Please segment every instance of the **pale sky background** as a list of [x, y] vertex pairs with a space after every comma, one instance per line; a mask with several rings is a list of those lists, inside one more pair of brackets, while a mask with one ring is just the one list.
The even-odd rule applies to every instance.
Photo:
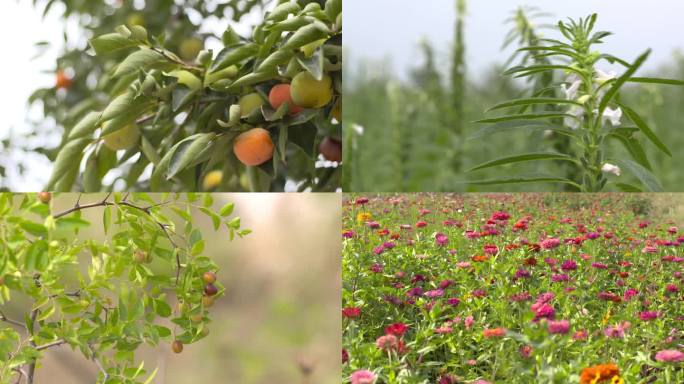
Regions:
[[[595, 12], [599, 14], [597, 29], [611, 31], [616, 34], [607, 38], [601, 48], [631, 62], [648, 48], [653, 48], [653, 53], [644, 69], [651, 70], [668, 61], [676, 49], [684, 49], [684, 0], [469, 0], [466, 33], [467, 64], [472, 80], [476, 80], [477, 74], [495, 62], [503, 63], [512, 51], [501, 52], [500, 48], [509, 26], [502, 24], [513, 10], [522, 5], [536, 6], [557, 17], [543, 20], [554, 22], [567, 17], [583, 17]], [[393, 68], [403, 77], [408, 69], [422, 62], [417, 43], [424, 37], [433, 43], [439, 58], [448, 62], [450, 46], [453, 40], [455, 17], [455, 0], [347, 0], [344, 5], [345, 33], [344, 43], [347, 62], [354, 69], [361, 58], [380, 60], [389, 58]]]
[[[3, 76], [3, 90], [0, 95], [0, 141], [10, 136], [21, 138], [30, 128], [26, 121], [30, 117], [35, 120], [41, 116], [40, 109], [28, 111], [27, 99], [35, 89], [54, 86], [54, 71], [56, 64], [56, 58], [63, 43], [62, 34], [66, 24], [69, 39], [81, 38], [77, 27], [73, 22], [66, 23], [60, 18], [62, 7], [60, 3], [54, 7], [44, 20], [40, 11], [32, 7], [33, 0], [0, 0], [0, 29], [3, 57], [0, 61], [0, 72]], [[31, 156], [31, 175], [21, 179], [14, 172], [8, 175], [13, 190], [24, 191], [40, 191], [48, 181], [51, 171], [51, 164], [42, 156]], [[257, 8], [238, 25], [230, 22], [237, 32], [244, 35], [249, 35], [254, 24], [262, 20], [264, 14]], [[202, 25], [202, 31], [213, 32], [219, 36], [228, 27], [228, 19], [219, 20], [215, 18]], [[53, 47], [39, 58], [35, 58], [38, 50], [34, 44], [39, 41], [49, 41]], [[207, 42], [207, 48], [214, 49], [216, 54], [220, 49], [218, 41]], [[6, 153], [0, 153], [0, 159], [6, 158]], [[136, 5], [145, 4], [137, 0]], [[50, 142], [51, 146], [59, 144]]]

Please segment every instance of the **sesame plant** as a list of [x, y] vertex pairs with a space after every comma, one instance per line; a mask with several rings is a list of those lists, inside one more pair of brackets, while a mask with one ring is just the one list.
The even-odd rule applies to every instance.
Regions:
[[[522, 175], [504, 179], [474, 180], [469, 183], [481, 185], [542, 182], [570, 185], [580, 191], [595, 192], [603, 190], [609, 182], [619, 189], [626, 191], [660, 191], [661, 187], [642, 146], [647, 141], [668, 156], [672, 156], [671, 151], [636, 110], [622, 102], [620, 95], [627, 84], [634, 83], [659, 84], [681, 86], [684, 82], [679, 80], [639, 77], [637, 73], [652, 51], [648, 50], [631, 63], [617, 57], [595, 50], [594, 46], [602, 43], [612, 33], [603, 31], [594, 31], [598, 15], [594, 14], [586, 18], [558, 22], [557, 29], [565, 40], [539, 38], [539, 45], [522, 47], [519, 51], [532, 55], [533, 63], [512, 67], [504, 73], [515, 78], [529, 78], [552, 72], [555, 80], [551, 88], [562, 90], [564, 97], [554, 96], [549, 87], [538, 89], [532, 97], [517, 99], [495, 105], [489, 111], [512, 111], [511, 113], [484, 119], [476, 122], [490, 125], [484, 129], [492, 132], [517, 131], [524, 129], [539, 129], [567, 137], [572, 145], [560, 148], [566, 152], [546, 152], [526, 153], [502, 157], [473, 167], [470, 172], [507, 164], [535, 161], [559, 161], [573, 163], [581, 169], [580, 174], [569, 173], [569, 178], [564, 175]], [[610, 140], [616, 140], [625, 145], [632, 159], [619, 159], [612, 156], [606, 143]], [[629, 172], [641, 183], [637, 186], [622, 182], [619, 176], [623, 170]], [[605, 62], [625, 68], [621, 74], [603, 71], [600, 65]], [[538, 106], [554, 108], [543, 111], [531, 109]]]
[[[405, 383], [473, 384], [506, 383], [517, 384], [540, 383], [620, 384], [625, 383], [684, 383], [684, 333], [681, 328], [684, 281], [684, 237], [672, 217], [657, 209], [658, 195], [606, 194], [470, 194], [350, 195], [343, 205], [342, 382], [356, 384]], [[679, 196], [666, 203], [668, 208], [683, 204]]]
[[[239, 217], [231, 217], [234, 206], [230, 203], [215, 211], [210, 194], [166, 195], [129, 194], [85, 195], [68, 194], [54, 195], [44, 192], [39, 194], [0, 193], [0, 383], [17, 383], [50, 382], [40, 369], [45, 352], [55, 348], [69, 348], [80, 353], [98, 369], [97, 383], [150, 383], [157, 370], [150, 372], [135, 357], [136, 350], [145, 344], [154, 346], [166, 341], [174, 353], [181, 353], [185, 344], [198, 342], [207, 336], [211, 319], [209, 309], [223, 293], [223, 286], [217, 278], [217, 267], [213, 260], [203, 254], [205, 244], [201, 232], [195, 225], [196, 211], [210, 217], [216, 230], [225, 230], [230, 237], [247, 235], [249, 230], [241, 228]], [[93, 223], [82, 214], [87, 211], [96, 211], [102, 218]], [[92, 235], [91, 228], [101, 226], [104, 237]], [[61, 210], [65, 202], [72, 206]]]
[[[44, 101], [46, 117], [52, 117], [64, 130], [59, 147], [46, 153], [53, 162], [53, 172], [46, 189], [60, 191], [150, 190], [155, 191], [217, 190], [282, 191], [289, 182], [292, 190], [334, 191], [339, 187], [341, 155], [341, 105], [342, 33], [341, 0], [188, 1], [183, 4], [166, 0], [147, 1], [143, 10], [135, 8], [128, 2], [110, 3], [59, 1], [48, 1], [46, 11], [57, 2], [63, 2], [66, 9], [64, 16], [79, 15], [91, 38], [59, 58], [55, 87], [36, 91], [31, 101]], [[199, 24], [215, 19], [237, 22], [260, 9], [264, 15], [249, 34], [239, 33], [232, 23], [219, 36], [201, 29]], [[70, 108], [60, 107], [63, 100]]]

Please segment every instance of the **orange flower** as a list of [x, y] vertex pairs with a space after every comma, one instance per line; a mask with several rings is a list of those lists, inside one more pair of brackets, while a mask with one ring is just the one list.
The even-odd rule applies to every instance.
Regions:
[[584, 368], [581, 373], [580, 378], [580, 384], [594, 384], [607, 381], [612, 380], [617, 377], [619, 379], [620, 372], [618, 367], [614, 364], [610, 363], [608, 364], [600, 364], [595, 366]]
[[489, 258], [489, 256], [485, 255], [473, 255], [471, 259], [476, 262], [483, 262], [488, 260]]
[[506, 329], [504, 328], [492, 328], [490, 329], [486, 329], [483, 331], [483, 335], [485, 338], [504, 337], [506, 333]]

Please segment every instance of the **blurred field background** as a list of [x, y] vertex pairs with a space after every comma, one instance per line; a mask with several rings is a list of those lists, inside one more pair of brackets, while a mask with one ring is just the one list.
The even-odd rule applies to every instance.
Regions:
[[[349, 32], [345, 42], [345, 137], [345, 191], [560, 191], [561, 187], [550, 184], [531, 184], [475, 187], [467, 184], [467, 180], [480, 180], [539, 173], [562, 176], [562, 167], [555, 163], [525, 163], [468, 173], [464, 171], [486, 161], [513, 154], [550, 151], [555, 141], [539, 131], [508, 132], [477, 138], [472, 136], [484, 126], [470, 123], [484, 117], [484, 111], [499, 102], [520, 97], [526, 84], [502, 76], [504, 64], [518, 46], [515, 41], [508, 48], [502, 48], [508, 31], [530, 27], [533, 32], [545, 37], [556, 38], [558, 33], [543, 27], [569, 17], [583, 17], [598, 11], [597, 29], [616, 32], [596, 48], [632, 61], [649, 47], [655, 50], [640, 75], [684, 79], [683, 28], [677, 15], [684, 11], [684, 3], [676, 0], [665, 0], [646, 5], [642, 1], [628, 0], [553, 2], [538, 0], [497, 1], [493, 0], [448, 0], [417, 4], [407, 0], [380, 0], [371, 4], [348, 3], [344, 13]], [[680, 148], [684, 145], [684, 87], [643, 85], [630, 87], [623, 96], [625, 102], [632, 104], [673, 152], [673, 158], [666, 157], [648, 142], [644, 146], [654, 171], [665, 191], [684, 191], [684, 178], [681, 171], [684, 153]], [[524, 5], [534, 5], [538, 11], [526, 11], [528, 25], [519, 18], [505, 21]], [[613, 142], [611, 152], [621, 159], [627, 153], [619, 142]], [[376, 29], [378, 14], [383, 14], [383, 28]], [[631, 176], [623, 173], [620, 181], [632, 183]], [[549, 12], [551, 16], [529, 17], [540, 12]], [[599, 64], [605, 70], [619, 70], [613, 66]]]
[[[220, 266], [218, 277], [226, 287], [226, 294], [211, 309], [210, 336], [197, 343], [185, 346], [183, 353], [175, 356], [166, 342], [156, 348], [142, 347], [136, 357], [144, 360], [149, 373], [158, 365], [159, 371], [153, 383], [159, 384], [190, 383], [230, 383], [253, 384], [279, 383], [326, 384], [339, 382], [340, 373], [340, 315], [341, 291], [340, 252], [341, 213], [340, 194], [214, 194], [214, 207], [218, 209], [230, 200], [235, 203], [235, 215], [241, 217], [243, 227], [254, 231], [244, 238], [230, 242], [226, 231], [214, 231], [210, 221], [202, 214], [196, 215], [197, 227], [201, 229], [207, 245], [205, 254], [213, 258]], [[93, 383], [97, 369], [94, 364], [65, 346], [48, 350], [43, 365], [37, 369], [36, 383]], [[83, 211], [83, 217], [94, 224], [80, 233], [79, 237], [105, 239], [101, 227], [102, 211], [98, 208]], [[54, 209], [62, 210], [72, 207], [78, 194], [61, 194], [54, 199]], [[11, 318], [22, 318], [24, 303], [13, 301], [2, 310]], [[81, 204], [101, 200], [105, 195], [91, 194], [81, 196]], [[150, 195], [157, 200], [160, 196]]]

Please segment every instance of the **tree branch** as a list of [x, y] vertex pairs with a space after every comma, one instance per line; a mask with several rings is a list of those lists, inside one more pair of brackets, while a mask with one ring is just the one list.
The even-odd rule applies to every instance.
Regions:
[[[38, 315], [39, 311], [38, 309], [34, 309], [31, 313], [31, 322], [30, 320], [31, 327], [26, 327], [29, 334], [29, 343], [32, 347], [36, 347], [35, 341], [33, 339], [33, 331], [35, 328], [35, 321]], [[36, 361], [35, 359], [28, 365], [27, 380], [27, 384], [33, 384], [35, 371], [36, 367]]]
[[[177, 250], [180, 249], [171, 236], [165, 224], [158, 221], [151, 214], [151, 208], [167, 204], [167, 202], [158, 203], [150, 206], [145, 207], [136, 205], [127, 201], [128, 194], [118, 203], [108, 201], [111, 194], [110, 192], [102, 201], [81, 205], [77, 202], [73, 207], [68, 209], [65, 211], [53, 215], [54, 220], [81, 210], [99, 207], [120, 205], [121, 206], [125, 206], [142, 211], [152, 218], [152, 219], [160, 228], [173, 247]], [[178, 284], [181, 269], [180, 256], [179, 252], [176, 252], [176, 284]]]
[[6, 317], [2, 311], [0, 311], [0, 321], [3, 321], [16, 326], [23, 327], [21, 328], [25, 327], [25, 324], [21, 323], [21, 322], [10, 319]]
[[39, 351], [44, 350], [52, 347], [59, 346], [66, 343], [67, 342], [63, 339], [60, 339], [53, 342], [45, 344], [38, 346], [34, 347]]

